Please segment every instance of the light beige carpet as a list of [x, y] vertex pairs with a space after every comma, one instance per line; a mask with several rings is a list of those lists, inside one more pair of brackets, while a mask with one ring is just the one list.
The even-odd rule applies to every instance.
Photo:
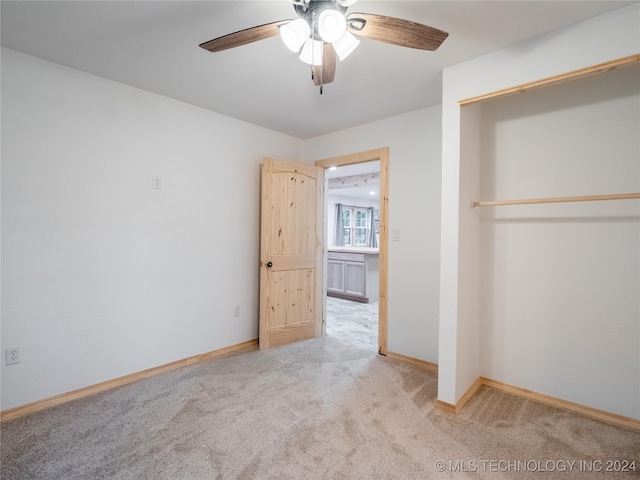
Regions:
[[287, 479], [495, 479], [499, 478], [564, 479], [640, 479], [640, 468], [630, 472], [603, 472], [607, 461], [640, 461], [640, 433], [615, 427], [483, 387], [457, 417], [434, 409], [438, 379], [430, 372], [380, 356], [375, 351], [329, 336], [263, 352], [254, 351], [202, 363], [1, 424], [1, 479]]

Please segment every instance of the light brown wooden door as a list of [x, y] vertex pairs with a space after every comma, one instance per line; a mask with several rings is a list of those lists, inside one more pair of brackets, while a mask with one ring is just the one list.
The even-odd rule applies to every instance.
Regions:
[[260, 321], [259, 344], [261, 349], [269, 348], [321, 336], [323, 327], [323, 311], [324, 169], [317, 167], [283, 162], [265, 159], [262, 166], [260, 305]]

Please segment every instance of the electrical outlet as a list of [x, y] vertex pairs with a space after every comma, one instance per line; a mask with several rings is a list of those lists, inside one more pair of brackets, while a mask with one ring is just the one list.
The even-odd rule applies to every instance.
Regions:
[[6, 364], [7, 366], [20, 363], [20, 349], [17, 345], [13, 347], [9, 347], [5, 349], [6, 357]]
[[240, 316], [240, 305], [235, 305], [234, 308], [234, 315], [232, 316], [236, 317]]

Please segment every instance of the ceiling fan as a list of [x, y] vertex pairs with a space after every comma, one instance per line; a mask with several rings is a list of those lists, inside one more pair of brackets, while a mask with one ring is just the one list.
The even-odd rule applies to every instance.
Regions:
[[314, 85], [319, 86], [322, 95], [323, 85], [333, 82], [335, 76], [336, 56], [342, 61], [355, 49], [360, 42], [357, 37], [363, 37], [391, 44], [418, 49], [433, 51], [437, 49], [447, 37], [448, 33], [433, 27], [410, 21], [387, 16], [363, 13], [353, 13], [346, 15], [347, 8], [358, 0], [290, 0], [299, 18], [294, 20], [282, 20], [237, 31], [200, 44], [200, 47], [211, 52], [218, 52], [275, 36], [279, 34], [287, 47], [294, 52], [301, 51], [299, 59], [311, 66], [311, 74]]

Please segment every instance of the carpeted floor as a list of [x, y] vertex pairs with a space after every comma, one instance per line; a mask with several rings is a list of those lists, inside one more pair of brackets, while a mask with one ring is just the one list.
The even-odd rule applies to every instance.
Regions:
[[[374, 336], [373, 348], [364, 347], [371, 342], [351, 343], [349, 337], [333, 334], [346, 328], [328, 320], [328, 336], [266, 351], [252, 351], [194, 365], [2, 424], [1, 453], [2, 479], [273, 479], [494, 479], [498, 478], [563, 479], [640, 478], [640, 466], [631, 472], [604, 472], [608, 466], [619, 471], [626, 460], [640, 462], [640, 433], [622, 429], [486, 388], [480, 389], [460, 415], [451, 416], [434, 408], [438, 378], [431, 372], [377, 355]], [[376, 330], [361, 325], [355, 329]]]

